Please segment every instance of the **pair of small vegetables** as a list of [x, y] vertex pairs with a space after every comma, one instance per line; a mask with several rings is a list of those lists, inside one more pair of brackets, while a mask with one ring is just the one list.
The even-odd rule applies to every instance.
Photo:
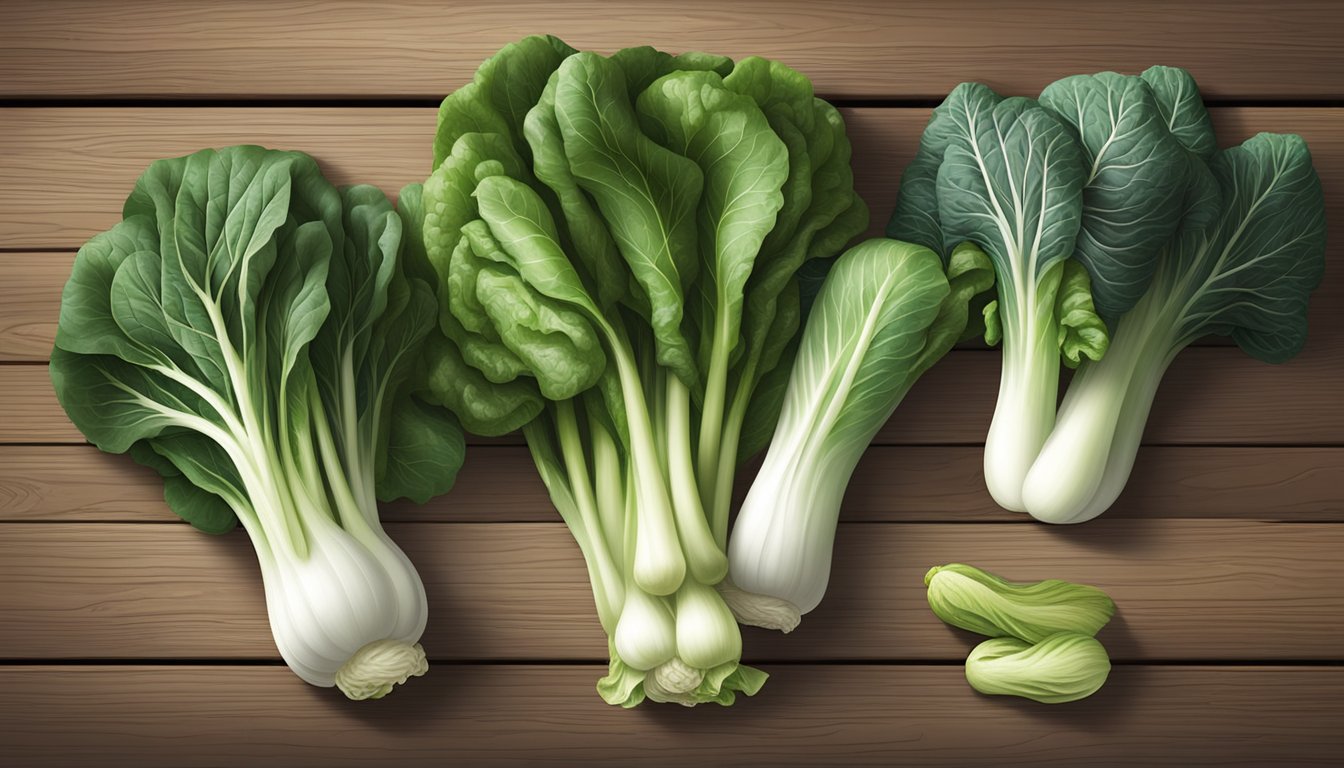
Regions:
[[1088, 697], [1103, 685], [1111, 668], [1105, 648], [1093, 637], [1114, 615], [1115, 605], [1105, 593], [1094, 587], [1053, 579], [1032, 583], [1014, 583], [969, 565], [955, 563], [931, 568], [925, 576], [929, 606], [938, 617], [950, 625], [991, 637], [974, 648], [966, 660], [966, 680], [979, 692], [991, 695], [1014, 695], [1049, 704], [1070, 702]]

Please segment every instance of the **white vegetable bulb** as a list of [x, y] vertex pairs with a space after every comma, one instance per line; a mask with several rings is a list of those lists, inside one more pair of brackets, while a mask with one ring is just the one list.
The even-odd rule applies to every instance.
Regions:
[[613, 638], [617, 654], [630, 667], [640, 670], [650, 670], [674, 658], [676, 654], [676, 627], [670, 610], [661, 598], [647, 594], [632, 583], [627, 586], [625, 602]]
[[302, 680], [319, 687], [338, 686], [347, 697], [355, 700], [381, 698], [398, 684], [427, 672], [427, 660], [419, 641], [426, 624], [428, 609], [423, 583], [403, 552], [381, 530], [365, 531], [358, 537], [333, 523], [319, 523], [308, 531], [308, 554], [303, 559], [286, 552], [275, 553], [265, 547], [266, 537], [252, 533], [262, 570], [269, 617], [275, 642], [285, 662]]
[[676, 648], [680, 659], [689, 666], [700, 669], [708, 669], [736, 660], [741, 656], [742, 644], [740, 631], [731, 611], [713, 587], [701, 584], [693, 579], [686, 579], [676, 596]]

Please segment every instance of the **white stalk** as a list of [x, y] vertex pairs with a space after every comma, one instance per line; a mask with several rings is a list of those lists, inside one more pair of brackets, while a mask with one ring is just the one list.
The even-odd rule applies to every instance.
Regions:
[[1127, 481], [1158, 384], [1174, 354], [1167, 331], [1171, 324], [1149, 298], [1145, 298], [1120, 322], [1107, 353], [1100, 361], [1084, 363], [1071, 383], [1051, 433], [1024, 481], [1022, 495], [1025, 508], [1038, 520], [1051, 523], [1079, 523], [1097, 516], [1114, 502]]
[[428, 667], [420, 641], [429, 611], [422, 582], [403, 552], [379, 530], [376, 535], [359, 540], [320, 514], [307, 515], [309, 551], [302, 559], [267, 549], [264, 536], [252, 536], [262, 570], [268, 613], [274, 638], [283, 659], [298, 676], [310, 684], [323, 687], [337, 686], [351, 699], [379, 698], [410, 677], [424, 674]]
[[[1030, 303], [1020, 304], [1015, 311], [1016, 327], [1010, 328], [1005, 325], [1010, 319], [1005, 311], [1001, 379], [994, 415], [986, 438], [984, 472], [987, 487], [991, 495], [1000, 506], [1011, 511], [1026, 511], [1022, 496], [1023, 486], [1030, 469], [1054, 426], [1059, 379], [1060, 351], [1056, 337], [1057, 325], [1054, 319], [1054, 291], [1048, 291], [1049, 300], [1037, 307]], [[1033, 295], [1026, 302], [1038, 301]], [[1001, 303], [1001, 313], [1007, 305]]]
[[[787, 449], [774, 442], [739, 511], [730, 542], [730, 578], [737, 590], [746, 594], [732, 594], [735, 615], [746, 624], [792, 630], [803, 615], [811, 611], [821, 602], [828, 586], [834, 540], [843, 493], [856, 463], [845, 457], [834, 461], [823, 453]], [[766, 617], [764, 624], [752, 620], [756, 615]]]

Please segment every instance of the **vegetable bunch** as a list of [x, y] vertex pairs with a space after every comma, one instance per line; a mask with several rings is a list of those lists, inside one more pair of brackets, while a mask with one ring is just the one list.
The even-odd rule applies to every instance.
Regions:
[[[1195, 81], [1182, 69], [1156, 66], [1135, 77], [1108, 72], [1066, 78], [1047, 87], [1036, 100], [1000, 96], [982, 84], [963, 83], [933, 112], [916, 157], [905, 173], [887, 233], [945, 253], [970, 240], [988, 253], [997, 275], [998, 297], [984, 306], [985, 337], [991, 343], [1003, 341], [1003, 368], [997, 407], [986, 441], [985, 474], [989, 491], [1002, 506], [1051, 522], [1079, 522], [1097, 516], [1114, 502], [1128, 478], [1154, 394], [1166, 367], [1181, 349], [1205, 334], [1229, 335], [1247, 352], [1267, 362], [1282, 362], [1300, 351], [1305, 339], [1307, 297], [1322, 278], [1325, 234], [1323, 196], [1305, 144], [1297, 135], [1259, 134], [1237, 147], [1219, 150]], [[1060, 358], [1079, 369], [1055, 420]]]
[[797, 272], [807, 259], [832, 257], [867, 223], [867, 209], [853, 192], [849, 144], [838, 111], [814, 96], [808, 79], [777, 62], [631, 48], [608, 56], [576, 51], [553, 37], [531, 37], [507, 46], [481, 66], [473, 82], [448, 96], [440, 109], [434, 168], [422, 192], [424, 260], [418, 270], [438, 287], [439, 323], [427, 349], [426, 395], [453, 410], [473, 433], [499, 434], [522, 428], [540, 474], [586, 558], [601, 622], [610, 639], [611, 667], [598, 689], [608, 702], [631, 707], [643, 700], [731, 703], [736, 692], [755, 693], [765, 675], [740, 665], [741, 639], [734, 618], [715, 588], [727, 574], [728, 512], [738, 458], [760, 448], [774, 424], [800, 318]]
[[428, 284], [404, 276], [400, 260], [403, 223], [382, 192], [369, 186], [334, 189], [307, 155], [239, 145], [156, 162], [140, 177], [124, 207], [123, 220], [82, 247], [64, 292], [50, 371], [57, 396], [76, 426], [101, 450], [130, 455], [162, 474], [169, 507], [197, 528], [219, 534], [240, 522], [251, 538], [262, 569], [272, 630], [281, 655], [294, 672], [312, 685], [337, 686], [350, 698], [377, 698], [427, 667], [419, 640], [428, 615], [424, 589], [416, 570], [380, 526], [376, 502], [406, 496], [421, 501], [448, 490], [463, 456], [462, 434], [450, 416], [411, 399], [407, 381], [436, 310]]

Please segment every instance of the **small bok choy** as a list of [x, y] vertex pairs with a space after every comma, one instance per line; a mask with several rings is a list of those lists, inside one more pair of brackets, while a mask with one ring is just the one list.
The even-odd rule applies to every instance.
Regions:
[[409, 397], [407, 381], [435, 312], [430, 288], [401, 271], [402, 221], [382, 192], [368, 186], [336, 190], [307, 155], [239, 145], [156, 162], [140, 177], [125, 205], [122, 221], [81, 248], [64, 292], [50, 371], [57, 396], [74, 423], [99, 449], [130, 455], [163, 474], [167, 504], [194, 527], [218, 534], [242, 523], [260, 561], [272, 633], [283, 659], [298, 676], [315, 686], [338, 686], [350, 699], [377, 698], [427, 667], [419, 640], [428, 617], [424, 587], [411, 562], [380, 526], [376, 502], [405, 496], [421, 501], [448, 490], [463, 456], [462, 434], [450, 417]]
[[969, 300], [992, 286], [993, 272], [987, 256], [969, 243], [953, 250], [946, 273], [936, 252], [920, 246], [879, 237], [857, 245], [837, 259], [814, 301], [785, 392], [781, 414], [760, 470], [740, 509], [730, 541], [730, 583], [724, 594], [741, 622], [789, 632], [822, 600], [829, 578], [833, 541], [845, 489], [862, 453], [921, 374], [944, 356], [967, 328]]
[[1158, 269], [1144, 297], [1116, 325], [1110, 350], [1101, 361], [1083, 363], [1070, 384], [1054, 428], [1023, 482], [1023, 505], [1037, 519], [1052, 523], [1082, 523], [1104, 513], [1117, 500], [1130, 475], [1153, 400], [1166, 369], [1182, 349], [1205, 335], [1228, 335], [1247, 353], [1270, 364], [1284, 362], [1302, 350], [1307, 334], [1307, 300], [1323, 274], [1326, 230], [1322, 190], [1305, 142], [1299, 136], [1262, 133], [1235, 147], [1216, 152], [1206, 161], [1190, 155], [1191, 178], [1182, 229], [1163, 249]]
[[[1069, 77], [1048, 86], [1036, 100], [1001, 97], [982, 84], [962, 83], [934, 110], [916, 157], [907, 169], [887, 233], [944, 252], [967, 240], [981, 246], [994, 262], [999, 294], [984, 310], [986, 341], [1003, 343], [1002, 378], [996, 410], [986, 440], [984, 468], [988, 489], [1000, 506], [1051, 522], [1081, 522], [1109, 508], [1127, 480], [1158, 382], [1176, 353], [1204, 334], [1231, 335], [1244, 350], [1265, 361], [1281, 363], [1304, 344], [1306, 297], [1321, 279], [1325, 222], [1320, 187], [1304, 142], [1296, 136], [1263, 134], [1220, 152], [1194, 79], [1182, 69], [1158, 66], [1136, 77], [1109, 72]], [[1060, 355], [1066, 364], [1080, 368], [1057, 412]]]

